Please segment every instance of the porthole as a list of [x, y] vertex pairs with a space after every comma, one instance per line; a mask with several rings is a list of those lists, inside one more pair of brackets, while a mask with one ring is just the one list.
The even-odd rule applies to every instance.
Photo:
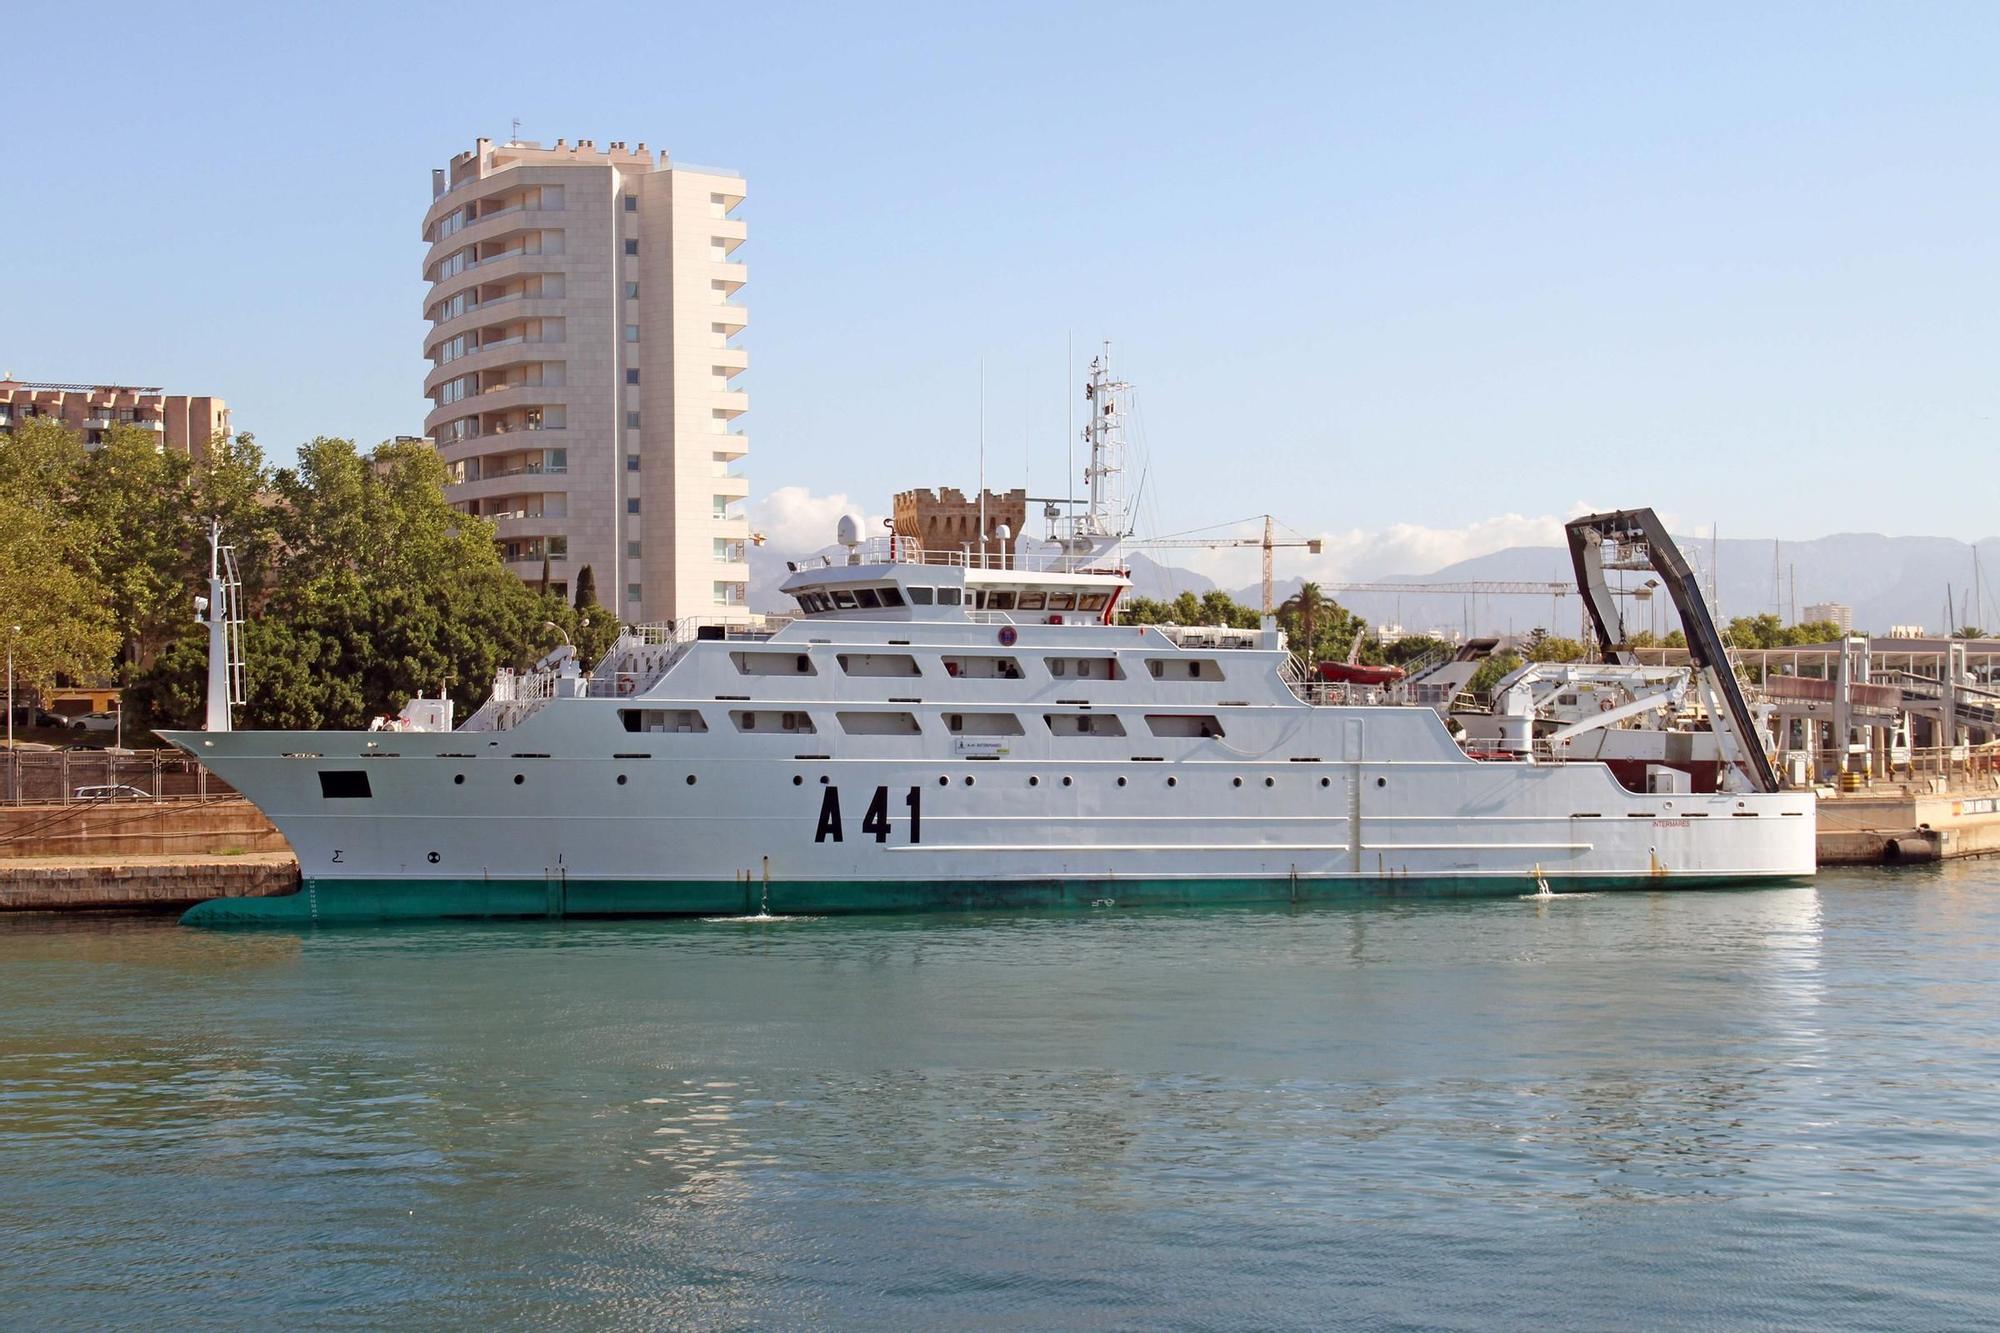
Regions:
[[797, 786], [802, 785], [803, 779], [801, 775], [795, 775], [792, 780], [794, 785]]
[[513, 778], [514, 785], [519, 785], [523, 784], [525, 780], [524, 775], [520, 774], [516, 774]]
[[1275, 779], [1271, 777], [1266, 777], [1264, 780], [1264, 785], [1268, 788], [1275, 787]]
[[1072, 778], [1068, 776], [1064, 776], [1062, 779], [1062, 785], [1068, 787], [1072, 785]]
[[1117, 785], [1124, 788], [1127, 784], [1127, 777], [1120, 776], [1117, 780]]
[[1377, 777], [1377, 784], [1378, 788], [1382, 788], [1386, 787], [1386, 777]]
[[693, 774], [688, 774], [685, 780], [686, 784], [691, 786], [696, 784], [698, 778]]
[[941, 786], [948, 786], [949, 782], [948, 776], [941, 775], [938, 780], [938, 784]]
[[1330, 778], [1322, 777], [1319, 784], [1323, 788], [1330, 787]]
[[1039, 785], [1039, 777], [1031, 775], [1028, 780], [1028, 785], [1032, 787]]
[[1240, 776], [1232, 779], [1232, 786], [1239, 788], [1243, 785], [1243, 780]]
[[454, 785], [463, 785], [466, 777], [462, 774], [456, 774], [453, 779]]
[[616, 778], [616, 785], [627, 785], [627, 775], [623, 774], [619, 774]]
[[1177, 778], [1173, 777], [1168, 777], [1166, 784], [1169, 788], [1177, 786]]
[[974, 785], [975, 779], [969, 775], [964, 778], [964, 785], [970, 787]]
[[828, 785], [830, 782], [830, 778], [826, 775], [822, 775], [819, 779], [819, 783], [822, 785]]

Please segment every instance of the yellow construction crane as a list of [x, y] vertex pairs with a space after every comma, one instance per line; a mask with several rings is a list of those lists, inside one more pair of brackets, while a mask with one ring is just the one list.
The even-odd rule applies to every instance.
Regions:
[[1321, 554], [1324, 542], [1318, 538], [1275, 538], [1274, 533], [1275, 518], [1267, 514], [1263, 516], [1262, 537], [1222, 538], [1179, 538], [1130, 541], [1126, 545], [1147, 549], [1211, 549], [1260, 547], [1262, 554], [1262, 600], [1261, 611], [1265, 628], [1270, 628], [1274, 622], [1273, 587], [1273, 550], [1280, 547], [1303, 547], [1311, 554]]

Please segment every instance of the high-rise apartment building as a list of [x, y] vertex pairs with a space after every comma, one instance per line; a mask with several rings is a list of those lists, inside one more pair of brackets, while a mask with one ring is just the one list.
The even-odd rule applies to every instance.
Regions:
[[425, 425], [450, 470], [452, 504], [495, 521], [506, 564], [524, 579], [539, 580], [546, 560], [553, 585], [569, 592], [584, 565], [592, 567], [599, 600], [629, 622], [703, 618], [747, 621], [747, 481], [737, 466], [749, 446], [732, 424], [747, 408], [747, 395], [731, 382], [747, 368], [747, 352], [735, 343], [748, 318], [735, 299], [746, 270], [730, 257], [747, 235], [734, 211], [745, 196], [741, 177], [713, 169], [676, 166], [644, 145], [480, 141], [433, 175], [433, 201], [424, 218], [429, 413]]
[[41, 417], [59, 420], [82, 435], [87, 449], [101, 444], [105, 432], [116, 425], [131, 425], [153, 432], [161, 447], [199, 459], [205, 458], [211, 439], [230, 432], [230, 411], [222, 400], [213, 396], [166, 394], [161, 388], [23, 381], [0, 377], [0, 433], [8, 433], [17, 421]]
[[1833, 602], [1806, 605], [1803, 609], [1803, 619], [1805, 623], [1834, 623], [1844, 635], [1853, 631], [1853, 613], [1851, 605]]

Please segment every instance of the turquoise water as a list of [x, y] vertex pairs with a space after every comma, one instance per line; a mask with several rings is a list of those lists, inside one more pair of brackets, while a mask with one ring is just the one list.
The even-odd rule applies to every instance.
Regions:
[[420, 926], [293, 934], [197, 932], [156, 920], [0, 919], [0, 1325], [472, 1326], [1493, 1327], [2000, 1328], [2000, 863], [1827, 876], [1813, 888], [1504, 901], [994, 917]]

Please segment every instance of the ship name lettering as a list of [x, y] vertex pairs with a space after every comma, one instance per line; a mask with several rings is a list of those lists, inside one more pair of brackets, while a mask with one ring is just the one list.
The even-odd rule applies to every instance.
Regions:
[[[844, 840], [838, 787], [829, 785], [823, 788], [822, 801], [815, 832], [815, 843], [840, 842]], [[876, 842], [887, 843], [892, 831], [892, 824], [889, 814], [890, 795], [887, 786], [877, 786], [874, 791], [861, 823], [862, 831], [873, 835]], [[903, 799], [909, 816], [909, 842], [914, 845], [921, 842], [921, 786], [911, 786]]]

